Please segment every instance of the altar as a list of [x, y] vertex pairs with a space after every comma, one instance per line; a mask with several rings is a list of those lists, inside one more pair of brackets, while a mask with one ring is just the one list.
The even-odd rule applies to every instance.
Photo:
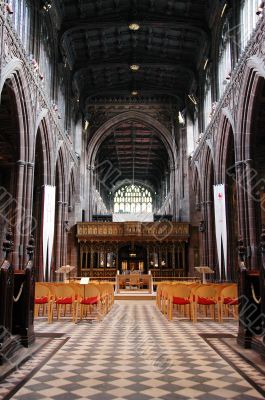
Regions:
[[126, 292], [131, 291], [129, 292], [138, 291], [149, 293], [151, 294], [153, 291], [153, 284], [152, 275], [150, 274], [146, 274], [138, 273], [134, 271], [133, 273], [117, 274], [116, 279], [116, 293], [121, 293], [121, 291]]

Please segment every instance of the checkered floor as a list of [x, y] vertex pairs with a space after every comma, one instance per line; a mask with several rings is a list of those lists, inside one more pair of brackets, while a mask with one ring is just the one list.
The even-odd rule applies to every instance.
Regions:
[[[49, 359], [35, 374], [31, 373], [30, 379], [24, 379], [25, 384], [11, 396], [2, 392], [2, 398], [23, 399], [61, 399], [65, 400], [78, 399], [104, 400], [113, 399], [143, 400], [158, 399], [170, 400], [181, 399], [201, 399], [205, 400], [232, 399], [240, 400], [265, 399], [262, 388], [254, 384], [257, 376], [257, 381], [261, 379], [258, 371], [251, 370], [251, 380], [245, 379], [247, 362], [240, 360], [237, 365], [229, 362], [229, 356], [233, 357], [233, 351], [227, 347], [223, 348], [226, 357], [222, 358], [222, 348], [215, 349], [214, 344], [205, 340], [206, 334], [236, 335], [237, 325], [233, 320], [222, 325], [211, 321], [205, 321], [194, 324], [186, 320], [167, 321], [156, 308], [153, 301], [131, 301], [118, 301], [105, 319], [101, 323], [84, 321], [75, 325], [69, 321], [55, 322], [50, 326], [44, 321], [36, 322], [35, 331], [44, 333], [59, 332], [65, 334], [60, 340], [68, 338]], [[1, 383], [2, 389], [11, 390], [10, 381]], [[21, 372], [17, 371], [8, 378], [12, 380]]]

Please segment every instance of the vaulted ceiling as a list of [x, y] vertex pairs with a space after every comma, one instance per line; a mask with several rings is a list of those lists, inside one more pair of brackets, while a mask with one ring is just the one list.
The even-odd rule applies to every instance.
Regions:
[[[182, 102], [184, 97], [196, 84], [198, 68], [204, 61], [209, 49], [209, 21], [218, 0], [56, 0], [62, 19], [60, 36], [61, 40], [61, 51], [65, 60], [70, 66], [73, 72], [74, 85], [82, 99], [87, 100], [90, 96], [123, 95], [128, 95], [134, 90], [138, 91], [142, 96], [148, 95], [168, 95], [176, 97]], [[136, 21], [139, 25], [139, 29], [135, 31], [129, 29], [129, 24]], [[130, 68], [130, 64], [139, 64], [139, 70], [134, 72]]]

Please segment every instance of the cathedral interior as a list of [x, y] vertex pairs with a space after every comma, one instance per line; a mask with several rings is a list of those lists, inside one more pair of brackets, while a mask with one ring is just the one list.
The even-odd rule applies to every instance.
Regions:
[[2, 0], [0, 5], [0, 397], [4, 399], [165, 399], [221, 399], [250, 400], [265, 398], [265, 140], [262, 136], [265, 124], [265, 3], [259, 0]]

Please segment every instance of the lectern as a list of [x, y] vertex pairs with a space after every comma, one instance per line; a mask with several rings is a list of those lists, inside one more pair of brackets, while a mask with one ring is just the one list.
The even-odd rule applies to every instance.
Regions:
[[[74, 266], [66, 265], [67, 266], [62, 266], [54, 272], [59, 273], [63, 273], [64, 275], [64, 282], [67, 283], [69, 283], [70, 281], [70, 275], [73, 270], [75, 270], [75, 267]], [[67, 278], [67, 273], [68, 275], [68, 282], [67, 281], [66, 276]]]
[[214, 274], [214, 272], [210, 267], [206, 266], [198, 266], [200, 267], [195, 267], [195, 270], [202, 274], [203, 280], [203, 284], [206, 284], [207, 282], [206, 278], [206, 274]]

